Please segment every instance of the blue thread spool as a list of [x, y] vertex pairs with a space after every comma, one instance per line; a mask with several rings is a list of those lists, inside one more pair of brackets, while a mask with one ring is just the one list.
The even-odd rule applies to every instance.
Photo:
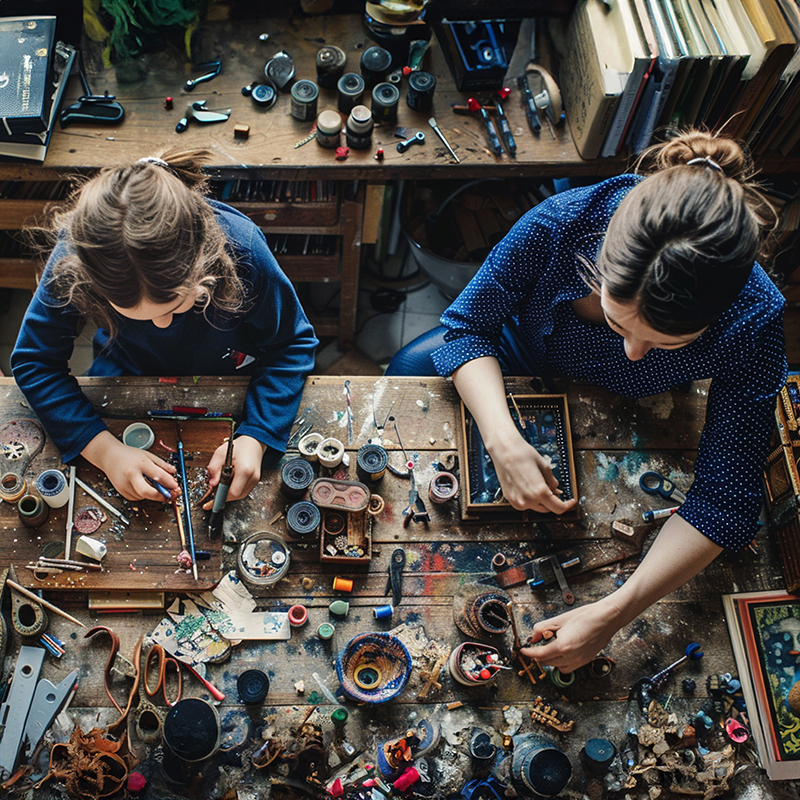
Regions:
[[390, 604], [374, 608], [373, 611], [375, 619], [380, 620], [391, 619], [393, 615], [393, 606]]
[[67, 503], [69, 497], [69, 493], [65, 476], [61, 471], [54, 469], [49, 469], [41, 473], [36, 480], [36, 489], [39, 494], [51, 508], [59, 508], [63, 506]]

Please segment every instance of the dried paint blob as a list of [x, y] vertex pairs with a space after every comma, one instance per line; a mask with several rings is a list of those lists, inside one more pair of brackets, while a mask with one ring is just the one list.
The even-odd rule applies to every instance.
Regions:
[[73, 525], [75, 530], [82, 534], [87, 535], [96, 532], [107, 519], [107, 515], [99, 508], [95, 506], [87, 506], [78, 510], [74, 517]]

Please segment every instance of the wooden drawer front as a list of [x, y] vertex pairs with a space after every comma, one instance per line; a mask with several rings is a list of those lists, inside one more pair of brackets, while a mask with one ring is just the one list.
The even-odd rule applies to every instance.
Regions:
[[321, 202], [319, 203], [299, 203], [259, 204], [253, 207], [243, 204], [237, 204], [237, 208], [247, 215], [260, 227], [268, 228], [272, 226], [320, 228], [337, 226], [339, 219], [338, 202]]
[[41, 213], [48, 201], [44, 200], [18, 200], [0, 199], [0, 229], [5, 230], [18, 230], [22, 228], [26, 222], [29, 223], [33, 221], [33, 217]]
[[33, 260], [21, 258], [0, 258], [0, 288], [13, 289], [26, 289], [31, 291], [35, 290], [37, 284], [35, 263]]
[[286, 275], [293, 281], [323, 282], [339, 280], [339, 254], [329, 256], [300, 256], [284, 255], [278, 257], [279, 263]]

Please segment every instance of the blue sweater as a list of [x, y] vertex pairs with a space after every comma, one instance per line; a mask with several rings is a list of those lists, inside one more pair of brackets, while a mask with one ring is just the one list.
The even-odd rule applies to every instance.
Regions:
[[763, 499], [762, 474], [774, 419], [775, 396], [785, 382], [787, 371], [782, 324], [784, 299], [760, 266], [756, 264], [735, 303], [692, 344], [674, 350], [652, 349], [638, 362], [626, 358], [622, 337], [607, 326], [586, 321], [573, 313], [571, 301], [589, 295], [590, 289], [577, 273], [576, 251], [594, 256], [612, 215], [627, 192], [642, 178], [625, 174], [596, 185], [560, 193], [530, 210], [495, 248], [472, 281], [442, 317], [446, 343], [432, 354], [441, 375], [449, 375], [465, 362], [483, 356], [497, 356], [500, 332], [504, 323], [517, 330], [532, 375], [563, 375], [582, 379], [625, 396], [642, 397], [663, 392], [689, 380], [712, 379], [692, 487], [679, 515], [719, 545], [737, 551], [753, 540]]
[[[244, 314], [230, 315], [211, 307], [175, 315], [168, 328], [160, 329], [150, 321], [136, 321], [117, 314], [118, 334], [110, 341], [107, 330], [99, 329], [94, 339], [95, 359], [88, 374], [95, 376], [141, 375], [145, 376], [252, 375], [246, 395], [243, 416], [236, 435], [248, 435], [277, 450], [283, 451], [301, 399], [304, 378], [312, 370], [317, 340], [291, 284], [277, 264], [260, 229], [245, 215], [221, 203], [209, 201], [229, 243], [229, 251], [244, 283], [247, 297]], [[69, 371], [68, 363], [82, 319], [71, 305], [60, 305], [48, 290], [49, 267], [65, 254], [67, 244], [56, 246], [24, 318], [11, 360], [14, 377], [29, 403], [67, 462], [76, 457], [95, 436], [107, 428]]]

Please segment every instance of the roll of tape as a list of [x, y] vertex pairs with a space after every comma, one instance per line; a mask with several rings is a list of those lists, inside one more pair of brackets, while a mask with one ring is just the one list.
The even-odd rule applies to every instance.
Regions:
[[36, 490], [47, 504], [50, 508], [59, 508], [64, 506], [68, 502], [69, 496], [69, 487], [65, 476], [61, 471], [54, 469], [50, 469], [41, 473], [36, 480]]
[[309, 501], [299, 501], [291, 506], [286, 513], [286, 521], [287, 527], [292, 536], [300, 538], [312, 537], [317, 533], [321, 519], [321, 514], [319, 508]]
[[363, 483], [368, 484], [378, 482], [383, 478], [387, 468], [388, 462], [388, 455], [385, 449], [379, 445], [375, 444], [367, 444], [358, 450], [356, 458], [356, 465], [358, 477]]
[[285, 463], [281, 469], [281, 490], [287, 497], [297, 498], [303, 496], [315, 477], [314, 469], [311, 463], [302, 458], [293, 458]]

